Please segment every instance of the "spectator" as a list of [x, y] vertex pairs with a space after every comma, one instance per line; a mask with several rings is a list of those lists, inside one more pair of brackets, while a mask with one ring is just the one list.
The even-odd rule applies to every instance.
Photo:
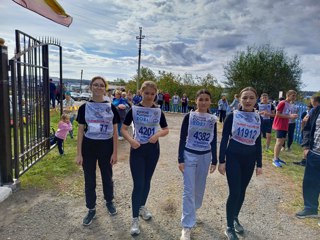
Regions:
[[187, 93], [184, 93], [181, 99], [182, 111], [182, 113], [187, 113], [187, 109], [189, 100], [186, 94]]
[[240, 101], [239, 103], [239, 98], [238, 94], [236, 94], [234, 95], [234, 99], [233, 101], [230, 105], [230, 109], [231, 111], [238, 110], [239, 110], [239, 105]]
[[165, 108], [165, 112], [171, 111], [170, 110], [170, 99], [171, 97], [169, 93], [167, 91], [165, 94], [164, 92], [164, 96]]
[[[318, 217], [318, 212], [319, 202], [318, 202], [320, 190], [320, 132], [320, 106], [315, 107], [315, 108], [307, 121], [306, 125], [303, 130], [303, 141], [302, 145], [304, 148], [304, 152], [307, 157], [306, 166], [304, 174], [303, 183], [303, 189], [304, 209], [296, 214], [296, 218]], [[320, 96], [314, 98], [317, 100], [315, 101], [320, 102]]]
[[180, 97], [176, 94], [178, 93], [174, 93], [174, 96], [172, 97], [173, 111], [174, 112], [178, 112], [179, 110], [178, 111], [178, 106], [180, 102]]
[[138, 104], [142, 101], [142, 97], [140, 91], [139, 90], [135, 93], [137, 94], [133, 97], [132, 102], [133, 100], [133, 105], [137, 105]]
[[229, 106], [228, 107], [228, 102], [225, 96], [226, 95], [222, 95], [220, 101], [219, 99], [218, 104], [219, 116], [220, 116], [219, 120], [221, 123], [225, 121], [224, 120], [226, 116], [227, 110]]
[[54, 84], [52, 79], [50, 79], [50, 84], [49, 82], [50, 88], [50, 99], [52, 106], [52, 108], [55, 108], [56, 92], [57, 89], [55, 84]]
[[162, 109], [164, 98], [164, 96], [161, 90], [160, 90], [157, 97], [157, 102], [160, 107], [160, 109]]

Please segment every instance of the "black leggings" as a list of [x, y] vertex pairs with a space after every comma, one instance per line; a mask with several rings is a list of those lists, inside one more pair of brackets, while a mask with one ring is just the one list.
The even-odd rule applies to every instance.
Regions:
[[293, 142], [295, 129], [296, 124], [294, 123], [290, 123], [289, 126], [288, 131], [288, 135], [287, 148], [290, 148]]
[[246, 189], [250, 181], [254, 171], [256, 159], [250, 159], [250, 156], [232, 155], [227, 153], [226, 158], [226, 173], [228, 182], [229, 190], [229, 195], [227, 201], [226, 207], [227, 217], [227, 226], [233, 228], [234, 224], [234, 219], [239, 217], [238, 216], [245, 198]]
[[82, 149], [83, 163], [82, 165], [84, 173], [85, 183], [85, 188], [86, 206], [89, 210], [95, 208], [96, 202], [96, 166], [97, 160], [100, 170], [101, 174], [103, 191], [104, 195], [104, 199], [108, 202], [112, 201], [114, 197], [113, 195], [114, 191], [113, 181], [112, 178], [113, 174], [112, 167], [110, 162], [113, 151], [113, 139], [105, 140], [92, 140], [84, 137], [82, 145]]
[[133, 218], [139, 217], [139, 210], [141, 206], [144, 206], [147, 200], [150, 189], [150, 185], [152, 177], [158, 161], [160, 152], [159, 151], [159, 144], [158, 142], [155, 144], [149, 143], [143, 144], [137, 149], [131, 149], [130, 154], [130, 167], [133, 180], [132, 205], [132, 210]]
[[221, 118], [219, 120], [221, 123], [224, 122], [226, 115], [226, 111], [224, 110], [220, 110], [219, 117]]

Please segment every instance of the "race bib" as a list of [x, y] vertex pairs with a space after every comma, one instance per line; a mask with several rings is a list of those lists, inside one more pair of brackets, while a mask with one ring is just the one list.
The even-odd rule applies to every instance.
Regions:
[[188, 134], [186, 143], [186, 147], [193, 150], [200, 151], [206, 151], [211, 149], [211, 145], [210, 145], [213, 139], [214, 135], [214, 125], [217, 121], [217, 117], [211, 114], [207, 113], [201, 113], [192, 111], [191, 113], [190, 111], [189, 121]]
[[[271, 111], [271, 104], [259, 104], [259, 112], [263, 112], [265, 111], [269, 113], [270, 115]], [[261, 115], [263, 119], [270, 119], [270, 116], [262, 115]]]
[[149, 140], [158, 130], [161, 114], [161, 109], [159, 108], [151, 108], [136, 106], [132, 106], [133, 121], [134, 123], [135, 128], [134, 133], [134, 137], [139, 143], [144, 144], [149, 142]]
[[259, 137], [260, 133], [261, 120], [259, 114], [258, 114], [254, 112], [245, 112], [236, 110], [234, 112], [232, 128], [232, 136], [231, 138], [238, 142], [239, 142], [246, 145], [254, 145], [257, 138]]
[[85, 112], [85, 118], [87, 125], [87, 130], [84, 135], [88, 138], [98, 140], [104, 140], [109, 139], [114, 136], [113, 135], [113, 117], [114, 115], [111, 108], [111, 104], [109, 103], [104, 103], [88, 102], [86, 103]]

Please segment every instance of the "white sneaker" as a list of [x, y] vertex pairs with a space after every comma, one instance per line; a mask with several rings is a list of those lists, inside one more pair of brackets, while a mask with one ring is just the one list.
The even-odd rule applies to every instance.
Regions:
[[132, 236], [137, 235], [141, 234], [140, 233], [139, 222], [139, 218], [137, 217], [138, 218], [133, 218], [132, 221], [132, 223], [130, 232]]
[[183, 227], [181, 236], [180, 240], [190, 240], [191, 230], [190, 228], [184, 228]]
[[152, 218], [152, 214], [150, 212], [145, 206], [141, 206], [139, 210], [139, 217], [140, 215], [143, 219], [144, 220], [146, 221], [151, 219]]

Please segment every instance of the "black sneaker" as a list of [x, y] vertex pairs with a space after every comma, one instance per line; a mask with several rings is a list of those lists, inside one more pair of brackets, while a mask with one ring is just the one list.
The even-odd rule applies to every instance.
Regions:
[[305, 209], [295, 214], [296, 217], [301, 219], [308, 218], [317, 218], [318, 216], [318, 215], [317, 211], [314, 211]]
[[227, 236], [228, 240], [237, 240], [239, 239], [237, 235], [236, 234], [235, 229], [230, 227], [226, 227], [228, 228], [225, 230], [225, 235]]
[[244, 232], [244, 229], [242, 225], [240, 223], [238, 219], [239, 218], [235, 218], [234, 223], [235, 232], [241, 234], [245, 233]]
[[93, 210], [89, 210], [87, 214], [83, 220], [83, 225], [86, 226], [90, 225], [91, 224], [93, 219], [94, 219], [96, 214], [96, 210], [94, 208]]
[[107, 201], [106, 206], [110, 215], [112, 216], [117, 214], [117, 212], [116, 208], [113, 203], [114, 202], [108, 202]]

